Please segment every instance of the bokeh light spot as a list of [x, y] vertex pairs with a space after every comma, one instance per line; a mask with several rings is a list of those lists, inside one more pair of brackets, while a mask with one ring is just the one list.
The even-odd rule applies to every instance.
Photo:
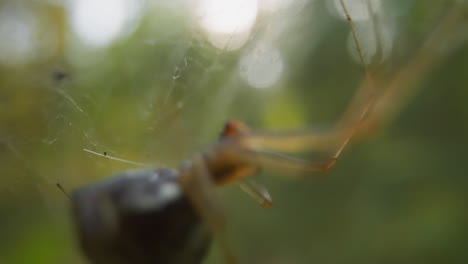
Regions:
[[12, 5], [3, 6], [0, 10], [0, 36], [2, 36], [2, 40], [0, 42], [0, 62], [3, 64], [8, 64], [12, 65], [26, 63], [34, 56], [37, 49], [37, 41], [36, 37], [37, 31], [35, 18], [32, 13], [28, 12], [28, 10], [16, 6], [12, 4]]
[[283, 71], [283, 59], [278, 49], [270, 45], [260, 45], [246, 53], [241, 57], [240, 66], [240, 73], [243, 79], [251, 86], [257, 88], [265, 88], [270, 87], [276, 83], [280, 78]]
[[196, 16], [201, 27], [205, 32], [209, 41], [217, 48], [228, 50], [234, 50], [243, 46], [246, 42], [250, 34], [250, 31], [256, 20], [258, 9], [258, 4], [256, 0], [201, 0], [196, 9]]
[[[366, 63], [368, 64], [375, 63], [380, 63], [387, 59], [391, 53], [393, 46], [394, 39], [395, 35], [391, 29], [387, 25], [381, 24], [380, 30], [376, 31], [372, 23], [372, 19], [368, 21], [363, 21], [356, 25], [356, 30]], [[349, 34], [347, 43], [348, 51], [352, 58], [356, 63], [360, 64], [361, 62], [354, 38], [351, 32]]]
[[[379, 13], [382, 9], [382, 4], [381, 0], [344, 0], [344, 2], [349, 13], [349, 14], [354, 21], [369, 20], [373, 14]], [[334, 0], [332, 1], [330, 0], [325, 2], [329, 13], [336, 17], [338, 17], [342, 19], [346, 19], [345, 13], [340, 0]]]
[[70, 9], [71, 13], [71, 23], [73, 29], [83, 43], [92, 46], [103, 46], [108, 44], [120, 36], [125, 35], [122, 33], [127, 33], [131, 32], [132, 24], [137, 16], [139, 10], [141, 6], [140, 1], [120, 0], [101, 0], [97, 1], [93, 0], [76, 0], [71, 3]]

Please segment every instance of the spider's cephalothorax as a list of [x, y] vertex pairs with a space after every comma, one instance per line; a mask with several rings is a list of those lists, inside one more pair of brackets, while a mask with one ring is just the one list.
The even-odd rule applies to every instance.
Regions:
[[179, 176], [176, 171], [165, 169], [130, 171], [115, 175], [99, 183], [81, 188], [74, 192], [72, 196], [74, 217], [77, 226], [80, 243], [91, 263], [98, 264], [102, 263], [125, 264], [131, 263], [146, 264], [162, 263], [169, 264], [199, 264], [205, 256], [210, 244], [210, 234], [202, 223], [200, 218], [184, 195], [177, 181]]

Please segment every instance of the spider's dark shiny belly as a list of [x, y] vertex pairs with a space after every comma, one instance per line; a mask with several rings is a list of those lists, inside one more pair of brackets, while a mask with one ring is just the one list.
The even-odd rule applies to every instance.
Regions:
[[176, 172], [168, 169], [132, 171], [119, 174], [101, 182], [81, 188], [74, 192], [72, 197], [74, 217], [77, 227], [81, 246], [91, 263], [98, 264], [110, 263], [117, 264], [197, 264], [202, 262], [209, 248], [211, 236], [205, 227], [178, 185]]

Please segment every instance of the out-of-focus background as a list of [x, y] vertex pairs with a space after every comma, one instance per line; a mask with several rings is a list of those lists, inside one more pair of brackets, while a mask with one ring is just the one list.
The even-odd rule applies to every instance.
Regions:
[[[200, 0], [155, 1], [147, 0], [47, 0], [27, 1], [5, 0], [0, 2], [0, 263], [86, 263], [75, 240], [68, 199], [54, 186], [58, 181], [69, 191], [127, 169], [156, 166], [175, 167], [194, 153], [202, 151], [215, 140], [227, 118], [243, 120], [253, 127], [266, 130], [313, 128], [333, 124], [344, 110], [364, 76], [350, 32], [338, 1], [246, 0], [242, 1]], [[458, 27], [441, 48], [443, 60], [430, 75], [419, 78], [415, 94], [388, 128], [377, 131], [345, 150], [335, 168], [320, 179], [299, 180], [263, 173], [256, 179], [269, 188], [275, 203], [272, 209], [262, 209], [235, 185], [218, 190], [226, 209], [232, 243], [242, 263], [299, 264], [308, 263], [468, 263], [468, 175], [466, 166], [468, 155], [468, 27]], [[367, 62], [389, 80], [411, 58], [448, 11], [451, 1], [403, 0], [350, 1], [345, 1], [354, 20]], [[85, 150], [102, 153], [148, 165], [128, 164], [94, 155]], [[215, 247], [205, 263], [220, 263], [219, 250]], [[467, 1], [454, 1], [463, 10]]]

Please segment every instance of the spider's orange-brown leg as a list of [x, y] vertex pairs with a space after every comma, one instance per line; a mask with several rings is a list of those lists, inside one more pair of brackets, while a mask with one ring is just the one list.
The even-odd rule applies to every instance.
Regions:
[[452, 6], [445, 16], [409, 62], [391, 78], [391, 81], [386, 82], [383, 86], [383, 92], [378, 103], [362, 126], [358, 134], [366, 134], [382, 127], [389, 123], [408, 102], [414, 95], [418, 87], [419, 82], [435, 68], [443, 59], [447, 58], [450, 53], [454, 53], [462, 45], [467, 43], [465, 42], [456, 41], [457, 36], [467, 33], [466, 27], [468, 8], [467, 2], [459, 1], [451, 4]]
[[[325, 132], [319, 133], [312, 133], [296, 135], [284, 135], [280, 138], [269, 140], [269, 136], [263, 137], [260, 135], [251, 135], [243, 141], [248, 145], [265, 149], [289, 152], [297, 152], [309, 150], [332, 152], [330, 160], [336, 160], [350, 140], [356, 132], [358, 127], [362, 122], [371, 108], [375, 101], [375, 94], [373, 78], [368, 68], [368, 64], [365, 59], [363, 49], [359, 39], [355, 25], [349, 12], [344, 0], [340, 0], [341, 7], [349, 25], [365, 76], [363, 83], [339, 121], [335, 128]], [[367, 7], [371, 10], [370, 2]]]
[[270, 208], [272, 205], [272, 199], [268, 191], [265, 187], [259, 185], [254, 181], [249, 179], [245, 179], [239, 183], [240, 188], [256, 201], [263, 207], [266, 208]]
[[[339, 130], [339, 132], [331, 132], [330, 134], [316, 135], [315, 140], [320, 140], [321, 136], [327, 140], [324, 145], [319, 145], [323, 151], [330, 153], [329, 157], [323, 161], [313, 161], [300, 159], [269, 150], [255, 148], [255, 145], [250, 146], [250, 151], [246, 151], [244, 155], [249, 156], [250, 159], [263, 168], [267, 168], [271, 170], [280, 170], [286, 173], [291, 173], [298, 175], [308, 174], [318, 172], [323, 172], [331, 168], [336, 162], [343, 150], [357, 131], [369, 111], [375, 100], [376, 99], [372, 96], [357, 115], [352, 122], [346, 129]], [[253, 135], [246, 135], [247, 139]], [[309, 138], [315, 135], [308, 135]], [[319, 148], [314, 149], [319, 151]]]
[[335, 164], [336, 160], [335, 158], [327, 158], [324, 160], [310, 161], [312, 160], [305, 160], [281, 154], [276, 152], [262, 151], [252, 151], [244, 154], [245, 158], [256, 164], [262, 168], [276, 173], [287, 174], [293, 176], [301, 177], [306, 175], [314, 174], [326, 171]]
[[201, 218], [207, 225], [214, 237], [215, 241], [219, 242], [222, 248], [226, 264], [233, 264], [237, 263], [236, 258], [229, 244], [226, 232], [226, 225], [225, 216], [221, 205], [215, 191], [214, 183], [210, 174], [201, 155], [197, 155], [189, 162], [182, 166], [180, 173], [179, 183], [190, 201]]
[[[300, 176], [306, 174], [310, 175], [312, 173], [323, 172], [331, 168], [336, 162], [338, 158], [351, 139], [358, 130], [374, 102], [375, 98], [372, 95], [361, 111], [356, 114], [357, 115], [348, 127], [337, 132], [332, 132], [329, 134], [315, 135], [307, 135], [312, 139], [313, 136], [317, 136], [314, 140], [328, 139], [324, 142], [317, 142], [320, 149], [330, 153], [329, 158], [327, 158], [323, 161], [315, 161], [305, 160], [286, 155], [276, 152], [258, 148], [255, 144], [248, 146], [250, 145], [245, 143], [252, 138], [252, 135], [247, 135], [240, 139], [241, 143], [245, 144], [244, 146], [247, 150], [242, 154], [237, 155], [244, 155], [245, 159], [263, 168], [275, 171], [281, 170], [284, 173], [289, 173]], [[261, 136], [256, 138], [262, 140]], [[319, 148], [314, 149], [319, 151]], [[324, 145], [319, 145], [321, 143]]]
[[[257, 173], [258, 168], [254, 166], [244, 166], [232, 171], [230, 175], [225, 179], [229, 179], [229, 182], [225, 182], [220, 184], [220, 185], [231, 182], [238, 182], [240, 188], [263, 207], [268, 208], [272, 206], [272, 199], [268, 191], [265, 187], [259, 185], [252, 180], [247, 179], [248, 176], [252, 175]], [[220, 135], [220, 140], [227, 139], [235, 140], [235, 138], [244, 135], [250, 131], [250, 129], [247, 125], [240, 121], [236, 120], [228, 120], [225, 125]]]
[[[443, 18], [441, 23], [433, 32], [413, 58], [400, 70], [394, 76], [391, 81], [375, 81], [366, 74], [366, 79], [358, 90], [356, 97], [352, 101], [350, 106], [338, 123], [336, 127], [322, 133], [285, 133], [281, 134], [251, 133], [244, 136], [240, 141], [244, 148], [251, 150], [251, 156], [262, 166], [277, 169], [292, 170], [298, 172], [312, 172], [324, 170], [332, 166], [351, 138], [362, 137], [386, 124], [399, 112], [403, 105], [411, 96], [414, 92], [418, 82], [426, 75], [446, 56], [448, 51], [440, 51], [452, 41], [449, 37], [454, 35], [466, 19], [463, 15], [466, 10], [462, 3], [455, 3], [451, 11]], [[288, 152], [322, 151], [331, 154], [331, 159], [322, 163], [311, 164], [305, 160], [298, 160], [291, 157], [280, 157], [273, 151]], [[377, 95], [372, 88], [379, 87], [381, 94]], [[452, 44], [451, 51], [456, 50]]]

